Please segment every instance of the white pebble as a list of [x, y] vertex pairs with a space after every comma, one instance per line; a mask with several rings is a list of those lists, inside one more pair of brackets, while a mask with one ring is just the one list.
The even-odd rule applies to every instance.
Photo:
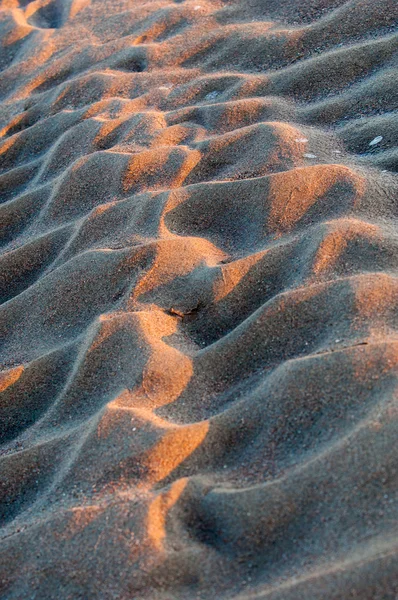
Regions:
[[307, 143], [309, 140], [306, 138], [296, 138], [295, 141], [299, 143]]
[[373, 146], [378, 144], [383, 140], [383, 136], [376, 136], [369, 144], [369, 146]]
[[306, 153], [302, 155], [306, 158], [313, 159], [317, 158], [316, 157], [316, 155], [310, 153]]
[[211, 91], [213, 92], [209, 92], [205, 97], [206, 100], [210, 100], [216, 98], [218, 96], [219, 92], [217, 91]]

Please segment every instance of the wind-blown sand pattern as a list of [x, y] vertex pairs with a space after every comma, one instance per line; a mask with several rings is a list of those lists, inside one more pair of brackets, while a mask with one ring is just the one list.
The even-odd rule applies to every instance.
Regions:
[[0, 332], [1, 336], [0, 415], [1, 520], [0, 596], [7, 599], [274, 600], [394, 600], [398, 597], [397, 516], [398, 214], [398, 3], [394, 0], [188, 0], [184, 1], [92, 0], [0, 0], [1, 66], [0, 222], [2, 227]]

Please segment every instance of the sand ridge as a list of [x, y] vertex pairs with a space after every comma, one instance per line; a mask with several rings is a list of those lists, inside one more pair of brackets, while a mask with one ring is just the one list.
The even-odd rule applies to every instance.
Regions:
[[68, 598], [163, 600], [266, 600], [327, 599], [395, 600], [398, 595], [397, 546], [397, 493], [398, 241], [397, 233], [398, 169], [398, 5], [395, 0], [0, 0], [0, 226], [0, 516], [1, 520], [0, 595], [8, 600]]

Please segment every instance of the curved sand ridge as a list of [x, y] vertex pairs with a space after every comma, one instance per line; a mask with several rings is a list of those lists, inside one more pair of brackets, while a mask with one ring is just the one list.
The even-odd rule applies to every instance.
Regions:
[[41, 598], [294, 600], [298, 598], [384, 600], [397, 598], [397, 435], [398, 167], [398, 5], [395, 0], [192, 0], [175, 2], [119, 0], [1, 0], [0, 219], [2, 226], [0, 333], [2, 339], [0, 385], [1, 596], [8, 599]]

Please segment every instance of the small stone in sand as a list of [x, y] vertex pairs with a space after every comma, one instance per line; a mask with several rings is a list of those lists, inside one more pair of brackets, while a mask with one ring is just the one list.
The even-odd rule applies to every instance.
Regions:
[[295, 141], [299, 143], [307, 143], [308, 141], [308, 139], [306, 138], [296, 138]]
[[316, 157], [316, 155], [310, 153], [306, 153], [302, 155], [306, 158], [313, 159], [317, 158]]
[[206, 100], [210, 100], [216, 98], [218, 96], [219, 92], [217, 91], [211, 91], [213, 92], [209, 92], [205, 97]]

